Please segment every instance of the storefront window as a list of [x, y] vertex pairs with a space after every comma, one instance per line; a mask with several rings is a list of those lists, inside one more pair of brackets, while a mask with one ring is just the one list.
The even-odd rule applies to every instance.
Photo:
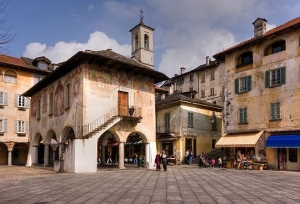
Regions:
[[289, 148], [289, 161], [292, 162], [297, 162], [297, 148]]

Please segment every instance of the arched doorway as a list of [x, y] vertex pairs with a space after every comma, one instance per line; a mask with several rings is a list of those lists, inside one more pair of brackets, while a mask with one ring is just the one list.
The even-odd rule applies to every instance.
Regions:
[[7, 145], [3, 143], [0, 143], [0, 164], [3, 165], [7, 165], [8, 163], [7, 159], [8, 157], [8, 152]]
[[141, 134], [137, 132], [132, 132], [127, 138], [125, 145], [125, 164], [130, 164], [132, 163], [138, 165], [138, 160], [140, 159], [144, 160], [145, 158], [146, 153], [145, 150], [145, 145], [143, 139], [142, 134]]
[[113, 165], [118, 166], [119, 160], [119, 139], [117, 135], [113, 132], [109, 131], [107, 131], [101, 135], [98, 140], [97, 150], [97, 154], [98, 166]]
[[25, 165], [27, 161], [28, 149], [28, 145], [24, 143], [16, 143], [13, 148], [12, 157], [12, 164], [15, 165]]

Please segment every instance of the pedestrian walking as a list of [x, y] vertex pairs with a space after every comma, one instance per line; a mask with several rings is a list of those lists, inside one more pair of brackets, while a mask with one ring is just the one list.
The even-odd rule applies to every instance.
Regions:
[[111, 156], [112, 158], [111, 152], [108, 152], [108, 158], [106, 163], [112, 163], [112, 159]]
[[191, 150], [190, 149], [188, 156], [188, 164], [191, 165], [193, 158], [193, 154]]
[[158, 150], [156, 157], [155, 156], [155, 161], [156, 171], [160, 171], [161, 169], [160, 165], [161, 163], [161, 156], [159, 151]]
[[214, 168], [215, 163], [215, 159], [213, 158], [212, 157], [211, 162], [212, 168]]

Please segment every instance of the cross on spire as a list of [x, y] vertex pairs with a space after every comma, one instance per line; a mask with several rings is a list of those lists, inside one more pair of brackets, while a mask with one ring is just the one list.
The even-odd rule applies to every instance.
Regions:
[[138, 12], [140, 12], [139, 17], [140, 15], [140, 23], [144, 24], [143, 23], [143, 19], [144, 19], [143, 13], [144, 13], [142, 9]]

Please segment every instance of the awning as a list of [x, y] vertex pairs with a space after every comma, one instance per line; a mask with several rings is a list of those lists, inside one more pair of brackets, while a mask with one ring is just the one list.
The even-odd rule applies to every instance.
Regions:
[[267, 148], [300, 148], [300, 135], [298, 134], [294, 134], [296, 135], [271, 135], [267, 138], [266, 145]]
[[264, 131], [259, 131], [261, 132], [241, 133], [233, 133], [227, 134], [221, 137], [219, 141], [217, 142], [215, 146], [218, 147], [255, 147], [256, 144], [258, 140], [261, 136], [263, 132]]

